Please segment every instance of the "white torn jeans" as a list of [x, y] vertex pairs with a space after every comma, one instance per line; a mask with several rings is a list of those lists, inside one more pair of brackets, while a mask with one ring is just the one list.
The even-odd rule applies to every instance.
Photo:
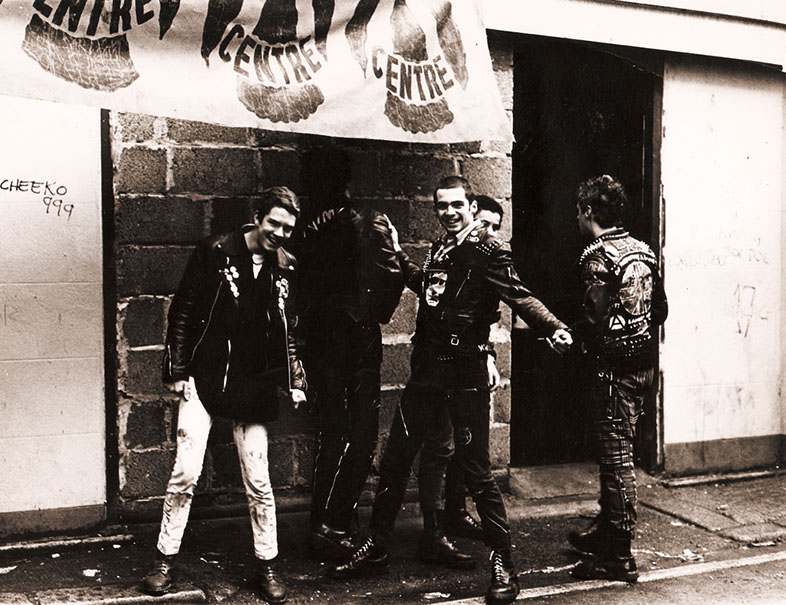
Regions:
[[[190, 378], [179, 406], [176, 458], [164, 499], [163, 514], [157, 547], [163, 555], [178, 554], [188, 518], [195, 487], [201, 473], [209, 434], [212, 424], [212, 418], [198, 398], [193, 378]], [[278, 554], [275, 501], [269, 475], [268, 448], [268, 432], [264, 424], [235, 422], [233, 432], [250, 513], [255, 556], [261, 559], [272, 559]]]

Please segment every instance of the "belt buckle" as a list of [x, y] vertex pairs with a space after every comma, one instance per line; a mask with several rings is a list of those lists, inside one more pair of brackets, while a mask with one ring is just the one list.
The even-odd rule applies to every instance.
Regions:
[[459, 344], [459, 338], [457, 335], [453, 334], [452, 336], [451, 334], [450, 344], [453, 346], [458, 346]]

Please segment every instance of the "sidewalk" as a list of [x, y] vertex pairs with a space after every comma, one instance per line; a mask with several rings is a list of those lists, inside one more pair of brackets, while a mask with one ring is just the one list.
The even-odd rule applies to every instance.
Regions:
[[[0, 604], [26, 605], [152, 603], [224, 603], [228, 605], [261, 603], [254, 593], [250, 529], [247, 517], [191, 522], [180, 554], [176, 590], [160, 598], [149, 597], [138, 590], [139, 581], [150, 566], [158, 527], [151, 524], [107, 528], [99, 535], [0, 546]], [[771, 553], [786, 554], [782, 541], [786, 533], [786, 477], [774, 474], [746, 480], [695, 484], [677, 481], [663, 484], [639, 473], [640, 518], [639, 532], [634, 548], [641, 573], [652, 581], [663, 570], [682, 568]], [[457, 571], [422, 565], [412, 558], [421, 527], [417, 505], [410, 502], [403, 511], [391, 549], [390, 574], [343, 583], [325, 578], [325, 565], [307, 558], [304, 546], [308, 524], [306, 513], [286, 513], [279, 515], [280, 570], [290, 589], [290, 603], [435, 603], [465, 599], [474, 602], [485, 593], [488, 582], [487, 549], [481, 544], [461, 539], [458, 544], [476, 556], [479, 563], [474, 571]], [[563, 540], [567, 531], [584, 527], [597, 508], [592, 477], [585, 472], [567, 473], [555, 469], [552, 485], [577, 484], [573, 497], [555, 496], [547, 491], [525, 499], [526, 479], [514, 476], [507, 501], [522, 591], [540, 595], [557, 589], [563, 592], [580, 587], [568, 574], [576, 559]], [[362, 519], [368, 516], [368, 509], [361, 510]]]

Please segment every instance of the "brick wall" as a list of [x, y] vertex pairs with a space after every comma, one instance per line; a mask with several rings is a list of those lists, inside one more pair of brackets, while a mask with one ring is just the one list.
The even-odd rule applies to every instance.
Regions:
[[[300, 194], [299, 171], [301, 154], [310, 147], [328, 142], [325, 138], [219, 126], [140, 115], [111, 114], [115, 204], [117, 292], [118, 428], [120, 511], [124, 518], [159, 515], [160, 504], [174, 457], [177, 405], [159, 380], [167, 308], [194, 242], [209, 233], [230, 230], [246, 220], [249, 201], [265, 187], [285, 184]], [[431, 190], [438, 179], [450, 173], [466, 176], [480, 192], [505, 200], [508, 211], [511, 193], [511, 149], [496, 143], [425, 145], [342, 139], [328, 141], [345, 147], [353, 162], [352, 197], [367, 200], [388, 215], [399, 230], [404, 246], [414, 258], [423, 258], [430, 239], [440, 231], [432, 210]], [[271, 426], [271, 477], [279, 498], [303, 499], [307, 493], [316, 434], [313, 420], [306, 412], [283, 409], [280, 419]], [[384, 327], [383, 406], [380, 424], [383, 444], [402, 387], [409, 375], [409, 337], [414, 327], [416, 300], [410, 292], [405, 293], [392, 321]], [[219, 420], [213, 428], [195, 506], [240, 503], [242, 488], [229, 423]], [[494, 396], [491, 435], [492, 464], [503, 470], [509, 461], [510, 381], [509, 313], [493, 333], [504, 388]], [[496, 47], [491, 51], [498, 83], [508, 113], [512, 110], [512, 52]], [[510, 236], [509, 219], [506, 215], [502, 236]]]

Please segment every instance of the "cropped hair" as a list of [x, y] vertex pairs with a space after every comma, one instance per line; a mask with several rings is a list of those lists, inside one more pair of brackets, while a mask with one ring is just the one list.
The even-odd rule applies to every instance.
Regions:
[[442, 178], [435, 188], [433, 196], [435, 204], [437, 200], [436, 195], [437, 190], [444, 189], [451, 189], [460, 188], [464, 190], [465, 196], [470, 203], [475, 200], [475, 194], [468, 180], [462, 177], [453, 175]]
[[504, 212], [502, 207], [498, 201], [486, 195], [476, 195], [474, 199], [477, 205], [477, 211], [485, 210], [494, 213], [499, 214], [501, 221], [504, 216]]
[[300, 213], [300, 203], [295, 193], [285, 186], [274, 186], [263, 190], [260, 196], [254, 200], [252, 206], [253, 216], [260, 221], [275, 207], [282, 208], [297, 218]]
[[622, 226], [627, 208], [627, 198], [623, 187], [621, 183], [609, 175], [603, 175], [583, 181], [578, 187], [576, 195], [577, 204], [583, 212], [589, 205], [592, 209], [594, 219], [600, 227], [606, 228], [618, 226]]

